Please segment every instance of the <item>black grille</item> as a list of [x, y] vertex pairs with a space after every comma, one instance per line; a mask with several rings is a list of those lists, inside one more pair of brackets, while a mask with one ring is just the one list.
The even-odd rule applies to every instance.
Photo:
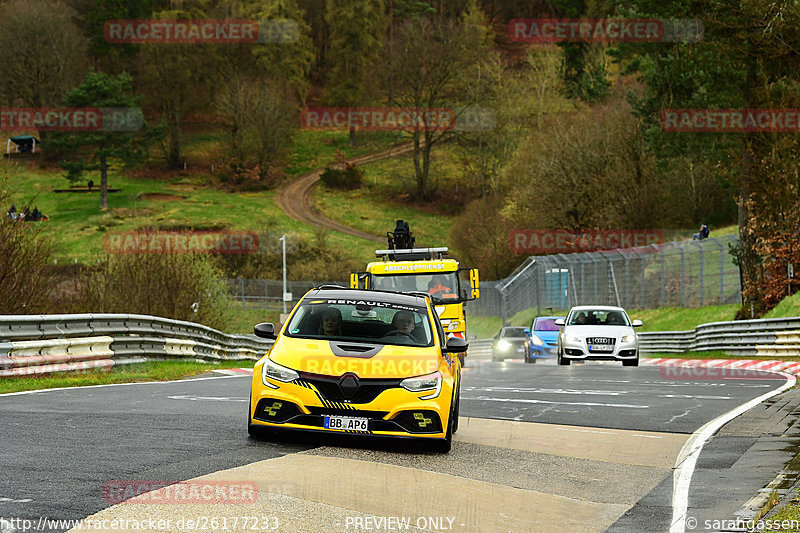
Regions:
[[266, 399], [261, 399], [257, 405], [254, 418], [263, 421], [277, 423], [283, 423], [296, 416], [302, 413], [299, 407], [293, 403], [284, 400]]
[[583, 355], [583, 351], [581, 349], [565, 348], [565, 353], [568, 355], [578, 356]]
[[312, 414], [316, 415], [360, 417], [367, 417], [371, 419], [382, 419], [389, 413], [385, 411], [372, 411], [356, 409], [339, 409], [335, 408], [313, 407], [309, 406], [308, 409]]
[[345, 387], [341, 387], [343, 377], [330, 377], [300, 372], [299, 384], [306, 386], [310, 384], [314, 386], [326, 400], [338, 402], [345, 402], [357, 404], [371, 403], [380, 394], [386, 390], [399, 387], [401, 379], [357, 379], [357, 386], [353, 386], [352, 380], [347, 376], [344, 381]]
[[588, 344], [605, 344], [614, 345], [616, 338], [600, 337], [595, 337], [593, 338], [586, 338]]
[[410, 433], [440, 433], [442, 429], [441, 421], [438, 414], [434, 411], [428, 410], [413, 410], [411, 411], [402, 411], [392, 419], [405, 430]]

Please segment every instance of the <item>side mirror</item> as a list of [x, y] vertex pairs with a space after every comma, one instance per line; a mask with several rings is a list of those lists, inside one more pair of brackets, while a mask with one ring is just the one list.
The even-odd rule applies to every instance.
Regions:
[[446, 353], [463, 353], [467, 351], [468, 347], [468, 342], [462, 338], [453, 336], [453, 337], [448, 338], [446, 345]]
[[531, 330], [530, 328], [526, 328], [525, 331], [525, 333], [529, 335], [531, 334]]
[[258, 323], [254, 328], [254, 334], [259, 337], [267, 339], [275, 339], [276, 337], [273, 323]]
[[564, 326], [565, 324], [565, 319], [561, 318], [559, 318], [554, 320], [554, 324], [558, 326]]
[[641, 327], [643, 324], [641, 320], [637, 319], [632, 321], [632, 326], [635, 327]]

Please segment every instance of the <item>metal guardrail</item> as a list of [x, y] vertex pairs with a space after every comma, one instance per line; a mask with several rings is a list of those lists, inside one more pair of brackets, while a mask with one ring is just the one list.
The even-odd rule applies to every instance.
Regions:
[[467, 354], [467, 357], [479, 357], [483, 358], [486, 357], [491, 356], [491, 347], [492, 339], [473, 339], [468, 341], [469, 342], [469, 346]]
[[645, 332], [639, 333], [640, 352], [644, 354], [661, 353], [678, 353], [690, 351], [722, 351], [732, 355], [762, 357], [777, 357], [800, 356], [800, 316], [790, 318], [743, 320], [702, 324], [689, 331]]
[[54, 372], [100, 368], [143, 361], [147, 358], [183, 358], [209, 360], [256, 360], [269, 350], [273, 342], [250, 335], [230, 335], [200, 324], [145, 315], [123, 314], [74, 314], [70, 315], [0, 315], [0, 377], [44, 374]]

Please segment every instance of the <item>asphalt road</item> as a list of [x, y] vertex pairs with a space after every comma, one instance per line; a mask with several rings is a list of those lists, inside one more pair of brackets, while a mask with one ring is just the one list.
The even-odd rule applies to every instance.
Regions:
[[[219, 377], [166, 383], [97, 387], [0, 396], [0, 416], [3, 436], [0, 451], [0, 517], [80, 519], [110, 505], [103, 497], [103, 486], [111, 480], [180, 480], [312, 448], [314, 443], [292, 440], [276, 443], [255, 442], [246, 436], [245, 420], [250, 377]], [[669, 375], [655, 367], [624, 368], [618, 365], [592, 362], [562, 368], [551, 363], [528, 365], [516, 362], [471, 361], [463, 376], [461, 416], [591, 427], [689, 433], [721, 414], [782, 384], [783, 380], [749, 374], [748, 379], [725, 379], [694, 374], [690, 376]], [[653, 531], [641, 517], [655, 507], [666, 513], [671, 484], [662, 484], [651, 493], [648, 507], [634, 508], [625, 516], [626, 524]], [[760, 465], [768, 481], [775, 474], [774, 463]], [[724, 446], [715, 452], [730, 455], [731, 449]], [[741, 438], [733, 446], [742, 447]], [[56, 532], [67, 528], [50, 527]]]
[[686, 371], [647, 366], [623, 367], [618, 363], [592, 361], [564, 366], [557, 366], [552, 359], [526, 365], [516, 361], [497, 362], [471, 361], [465, 369], [465, 377], [461, 394], [463, 415], [470, 416], [556, 424], [678, 433], [691, 433], [708, 421], [751, 399], [780, 386], [785, 381], [782, 377], [766, 373], [750, 372], [741, 380], [733, 372], [727, 376], [735, 379], [722, 379], [722, 372]]

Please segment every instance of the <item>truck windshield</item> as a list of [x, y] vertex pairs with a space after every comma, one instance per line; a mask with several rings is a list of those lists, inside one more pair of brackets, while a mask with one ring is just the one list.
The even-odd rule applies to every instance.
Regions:
[[427, 292], [431, 295], [433, 303], [455, 303], [459, 301], [460, 284], [456, 271], [447, 273], [425, 273], [394, 275], [373, 275], [371, 288], [379, 290], [386, 290], [402, 292], [411, 291], [418, 291]]

